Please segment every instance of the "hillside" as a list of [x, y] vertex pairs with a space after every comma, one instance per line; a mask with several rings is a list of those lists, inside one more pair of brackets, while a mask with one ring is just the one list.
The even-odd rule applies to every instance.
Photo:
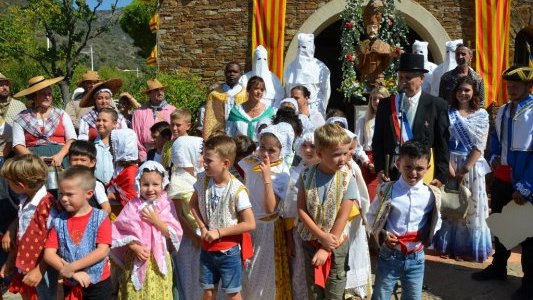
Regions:
[[[96, 70], [101, 66], [105, 65], [117, 67], [121, 69], [141, 69], [145, 67], [145, 58], [137, 56], [138, 47], [133, 46], [133, 41], [127, 34], [123, 32], [118, 22], [109, 31], [102, 34], [88, 43], [88, 47], [92, 45], [94, 54], [94, 66]], [[22, 5], [26, 0], [0, 0], [0, 11], [5, 9], [11, 5]], [[100, 25], [109, 15], [111, 11], [99, 11], [100, 18], [99, 23]], [[82, 59], [83, 63], [90, 67], [90, 56], [88, 55]], [[119, 8], [116, 13], [119, 18], [120, 18], [122, 12]], [[89, 47], [85, 50], [89, 51]]]

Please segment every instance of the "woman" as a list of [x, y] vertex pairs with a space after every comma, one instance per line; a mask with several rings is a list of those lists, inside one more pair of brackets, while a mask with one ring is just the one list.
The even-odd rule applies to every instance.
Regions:
[[295, 99], [298, 105], [297, 110], [303, 126], [304, 130], [313, 130], [325, 124], [325, 121], [322, 115], [317, 111], [313, 111], [309, 109], [308, 101], [310, 96], [310, 92], [305, 86], [299, 85], [291, 88], [291, 98]]
[[13, 123], [13, 146], [17, 154], [24, 154], [33, 153], [40, 156], [52, 165], [58, 167], [62, 165], [65, 157], [68, 153], [71, 144], [76, 138], [76, 133], [73, 124], [69, 115], [60, 109], [53, 107], [52, 85], [62, 80], [65, 77], [59, 77], [51, 79], [46, 79], [42, 76], [37, 76], [30, 79], [28, 88], [17, 93], [14, 97], [20, 97], [25, 96], [32, 102], [31, 107], [18, 114]]
[[254, 141], [257, 141], [255, 130], [256, 123], [262, 119], [268, 118], [272, 118], [275, 113], [274, 108], [263, 103], [261, 100], [265, 91], [265, 84], [262, 78], [254, 75], [247, 83], [247, 88], [248, 100], [240, 105], [236, 105], [231, 109], [226, 126], [226, 131], [229, 136], [246, 135]]
[[453, 92], [451, 104], [449, 111], [450, 125], [450, 139], [449, 143], [450, 157], [450, 171], [451, 177], [465, 184], [472, 194], [466, 218], [457, 220], [444, 217], [441, 229], [435, 236], [435, 245], [436, 249], [452, 257], [461, 258], [482, 262], [491, 254], [492, 248], [490, 231], [486, 223], [486, 219], [489, 215], [488, 202], [485, 186], [485, 175], [490, 172], [490, 168], [483, 155], [487, 140], [489, 128], [489, 117], [487, 112], [480, 108], [480, 100], [476, 84], [472, 79], [465, 77], [459, 80]]
[[385, 87], [376, 87], [371, 92], [367, 110], [364, 116], [359, 118], [356, 123], [355, 133], [357, 134], [358, 144], [362, 149], [355, 152], [356, 160], [360, 161], [362, 165], [362, 171], [365, 182], [367, 185], [370, 198], [370, 202], [374, 200], [375, 195], [378, 182], [377, 176], [374, 167], [374, 163], [372, 151], [372, 140], [374, 132], [375, 120], [378, 105], [381, 99], [390, 97], [390, 94]]
[[[80, 102], [80, 107], [83, 108], [94, 106], [95, 107], [80, 118], [79, 139], [84, 140], [94, 141], [98, 135], [98, 132], [96, 128], [96, 122], [98, 117], [98, 113], [104, 108], [108, 108], [112, 107], [113, 100], [112, 97], [122, 85], [122, 81], [118, 79], [112, 79], [95, 85], [92, 90], [85, 95]], [[116, 128], [118, 129], [123, 128], [127, 128], [126, 120], [123, 115], [119, 113]]]

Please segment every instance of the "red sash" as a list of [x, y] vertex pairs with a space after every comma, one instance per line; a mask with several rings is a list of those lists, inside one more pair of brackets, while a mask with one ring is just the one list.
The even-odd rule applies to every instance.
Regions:
[[[330, 273], [332, 260], [331, 261], [332, 254], [333, 253], [329, 252], [328, 257], [325, 263], [321, 266], [314, 266], [314, 284], [320, 286], [321, 288], [325, 288], [326, 284], [328, 278]], [[309, 242], [314, 248], [318, 250], [322, 248], [322, 246], [318, 241], [314, 240], [313, 240]]]
[[391, 107], [391, 118], [394, 129], [394, 133], [397, 141], [401, 144], [403, 144], [404, 143], [401, 132], [401, 127], [399, 122], [400, 122], [397, 116], [396, 109], [396, 102], [395, 97], [393, 94], [390, 99]]
[[409, 250], [408, 243], [413, 242], [421, 242], [422, 240], [422, 231], [419, 231], [415, 232], [411, 232], [401, 236], [396, 237], [398, 238], [399, 243], [402, 253], [406, 254], [410, 254], [418, 251], [422, 249], [423, 248], [423, 244], [421, 244], [413, 250]]
[[505, 165], [499, 165], [495, 170], [495, 177], [500, 180], [507, 183], [512, 183], [512, 170], [511, 166]]
[[205, 242], [207, 241], [202, 241], [202, 247], [206, 250], [210, 252], [227, 250], [239, 244], [240, 244], [241, 248], [241, 257], [243, 264], [254, 255], [252, 242], [251, 235], [247, 232], [240, 235], [236, 235], [225, 237], [211, 243]]

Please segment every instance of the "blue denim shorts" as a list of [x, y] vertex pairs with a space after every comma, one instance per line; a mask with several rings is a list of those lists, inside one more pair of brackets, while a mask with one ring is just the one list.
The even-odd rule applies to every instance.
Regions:
[[230, 294], [240, 292], [242, 288], [242, 270], [241, 251], [238, 245], [224, 251], [212, 251], [210, 252], [203, 249], [201, 250], [200, 263], [200, 284], [203, 289], [215, 289], [221, 279], [222, 281], [222, 291], [227, 294]]

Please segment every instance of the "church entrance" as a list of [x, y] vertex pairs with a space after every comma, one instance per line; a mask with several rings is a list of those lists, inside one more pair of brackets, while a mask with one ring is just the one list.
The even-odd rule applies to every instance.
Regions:
[[[354, 129], [354, 124], [355, 106], [366, 106], [367, 102], [357, 99], [344, 99], [344, 96], [339, 89], [342, 81], [342, 64], [339, 58], [342, 50], [340, 45], [341, 29], [342, 22], [339, 20], [327, 27], [315, 37], [315, 57], [325, 63], [330, 70], [331, 95], [327, 109], [334, 108], [343, 111], [346, 115], [351, 129]], [[404, 51], [411, 53], [411, 46], [415, 40], [424, 40], [413, 29], [409, 28], [408, 41], [410, 46], [404, 46]], [[433, 62], [433, 56], [429, 51], [428, 60]], [[367, 37], [362, 37], [362, 41]]]

